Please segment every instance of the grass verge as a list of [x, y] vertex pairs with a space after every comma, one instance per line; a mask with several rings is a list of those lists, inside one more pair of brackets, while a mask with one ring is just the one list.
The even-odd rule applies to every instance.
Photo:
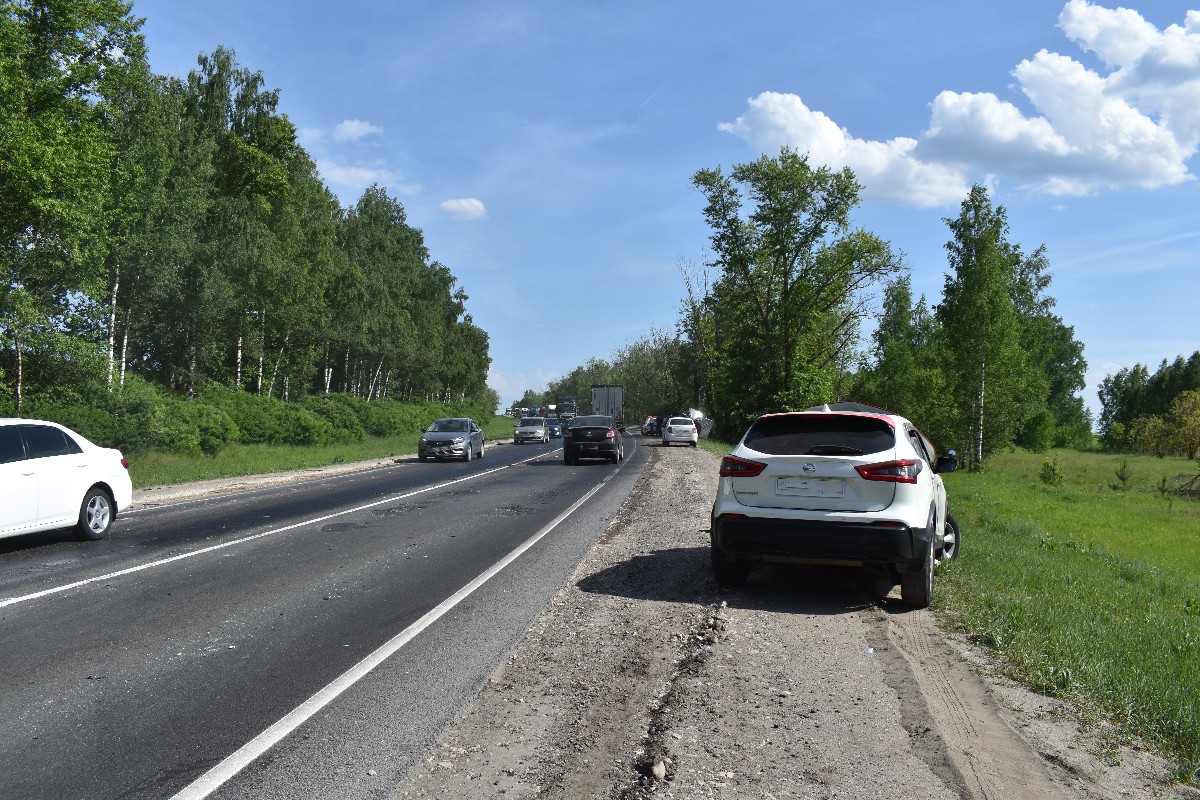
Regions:
[[[982, 473], [957, 473], [946, 476], [951, 507], [963, 529], [963, 557], [940, 571], [935, 603], [952, 625], [999, 655], [1008, 675], [1037, 691], [1070, 700], [1091, 723], [1108, 722], [1126, 739], [1145, 742], [1174, 761], [1177, 781], [1195, 782], [1200, 764], [1200, 502], [1165, 496], [1157, 490], [1161, 472], [1194, 473], [1195, 463], [1140, 457], [1120, 458], [1102, 454], [1059, 451], [1044, 455], [1016, 452], [993, 456]], [[1039, 478], [1044, 464], [1057, 458], [1062, 484], [1049, 486]], [[1126, 481], [1112, 479], [1125, 461]]]
[[[259, 445], [234, 445], [220, 451], [215, 457], [183, 455], [157, 452], [138, 454], [130, 457], [130, 473], [135, 488], [317, 467], [416, 453], [420, 432], [382, 438], [372, 437], [350, 444], [307, 447]], [[514, 421], [509, 417], [497, 416], [482, 422], [486, 441], [512, 437]]]

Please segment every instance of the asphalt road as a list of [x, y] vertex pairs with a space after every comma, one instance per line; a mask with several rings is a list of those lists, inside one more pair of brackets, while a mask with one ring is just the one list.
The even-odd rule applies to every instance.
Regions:
[[383, 798], [515, 644], [615, 515], [645, 461], [636, 437], [626, 437], [626, 460], [619, 467], [598, 461], [566, 468], [558, 445], [490, 446], [484, 459], [469, 463], [411, 462], [348, 475], [135, 511], [120, 518], [107, 540], [83, 544], [60, 532], [0, 541], [0, 671], [6, 682], [0, 705], [0, 798]]

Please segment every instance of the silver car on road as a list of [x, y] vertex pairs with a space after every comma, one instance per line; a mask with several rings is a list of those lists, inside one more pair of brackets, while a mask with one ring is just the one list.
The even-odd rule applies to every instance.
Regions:
[[469, 461], [473, 458], [483, 458], [485, 447], [483, 429], [471, 418], [443, 418], [435, 421], [425, 430], [419, 442], [418, 457], [420, 461], [425, 461], [429, 458], [452, 458]]

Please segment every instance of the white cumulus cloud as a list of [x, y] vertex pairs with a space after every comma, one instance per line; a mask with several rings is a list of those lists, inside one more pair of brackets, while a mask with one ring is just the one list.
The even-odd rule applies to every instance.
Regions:
[[316, 160], [318, 171], [331, 188], [344, 203], [353, 203], [371, 184], [379, 184], [391, 192], [412, 196], [420, 193], [421, 187], [416, 184], [406, 183], [400, 174], [384, 167], [371, 165], [348, 165], [324, 158]]
[[369, 122], [355, 119], [349, 119], [336, 124], [331, 133], [331, 138], [337, 142], [346, 142], [357, 141], [371, 135], [382, 133], [382, 128]]
[[1059, 16], [1059, 27], [1080, 50], [1096, 55], [1108, 71], [1104, 75], [1065, 55], [1041, 51], [1018, 64], [1011, 72], [1028, 105], [1026, 110], [991, 93], [942, 91], [932, 101], [930, 123], [916, 138], [898, 137], [885, 141], [860, 140], [820, 111], [810, 110], [799, 96], [767, 91], [748, 101], [748, 109], [732, 123], [721, 123], [718, 129], [736, 134], [764, 153], [786, 145], [808, 154], [813, 163], [854, 169], [866, 197], [917, 206], [945, 205], [961, 201], [969, 184], [992, 176], [1052, 195], [1074, 195], [1127, 186], [1151, 189], [1193, 180], [1186, 164], [1200, 146], [1200, 11], [1188, 11], [1184, 23], [1160, 31], [1134, 10], [1105, 8], [1085, 0], [1068, 0]]
[[823, 113], [809, 109], [797, 95], [764, 91], [758, 97], [750, 99], [748, 110], [733, 123], [721, 123], [718, 128], [741, 137], [763, 152], [777, 151], [786, 145], [809, 155], [810, 163], [835, 168], [850, 167], [864, 188], [864, 195], [909, 205], [934, 206], [961, 201], [970, 185], [963, 172], [952, 164], [918, 160], [912, 154], [917, 143], [914, 139], [899, 138], [880, 143], [856, 138]]
[[485, 219], [487, 215], [487, 211], [483, 202], [474, 198], [460, 198], [443, 201], [440, 205], [441, 210], [449, 214], [454, 219], [466, 221]]

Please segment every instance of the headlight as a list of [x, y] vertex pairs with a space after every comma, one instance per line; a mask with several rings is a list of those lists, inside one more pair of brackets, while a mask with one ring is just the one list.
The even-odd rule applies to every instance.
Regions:
[[460, 436], [452, 438], [452, 444], [461, 444], [465, 441], [465, 437]]

